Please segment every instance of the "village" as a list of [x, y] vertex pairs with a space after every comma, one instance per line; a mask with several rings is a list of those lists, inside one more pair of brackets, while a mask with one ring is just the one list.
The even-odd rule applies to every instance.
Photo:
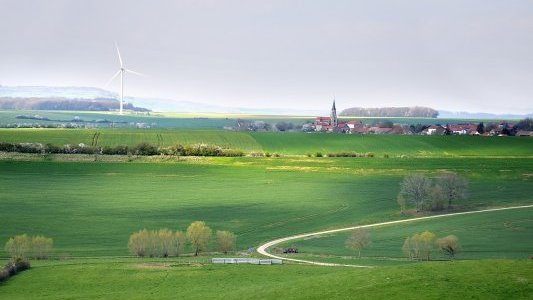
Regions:
[[442, 125], [438, 124], [434, 125], [395, 124], [387, 120], [370, 125], [364, 123], [360, 120], [355, 120], [345, 121], [338, 118], [336, 110], [335, 101], [333, 101], [330, 116], [324, 117], [316, 117], [314, 124], [308, 124], [305, 131], [324, 132], [351, 134], [385, 134], [408, 135], [416, 134], [423, 135], [471, 135], [494, 136], [505, 136], [509, 135], [522, 136], [533, 136], [533, 131], [516, 129], [514, 124], [503, 121], [496, 123], [487, 123], [486, 125], [482, 122], [477, 124], [473, 123], [468, 123], [448, 124]]
[[[386, 134], [393, 135], [460, 135], [483, 136], [533, 136], [533, 131], [531, 130], [531, 119], [527, 119], [513, 123], [504, 120], [496, 122], [492, 121], [486, 123], [481, 120], [476, 123], [457, 120], [457, 123], [436, 124], [422, 124], [415, 118], [406, 118], [404, 124], [399, 123], [395, 123], [389, 118], [364, 118], [358, 119], [354, 117], [347, 119], [340, 119], [337, 114], [335, 102], [334, 99], [329, 116], [317, 116], [314, 121], [307, 121], [302, 124], [284, 121], [280, 121], [274, 124], [260, 120], [251, 120], [237, 119], [235, 126], [223, 127], [227, 130], [238, 131], [254, 131], [263, 132], [267, 131], [286, 132], [330, 133], [345, 134], [378, 134], [382, 135]], [[435, 119], [435, 123], [440, 119]]]

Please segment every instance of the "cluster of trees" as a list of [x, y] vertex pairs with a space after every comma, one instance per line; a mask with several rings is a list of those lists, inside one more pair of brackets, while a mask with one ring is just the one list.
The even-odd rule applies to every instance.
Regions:
[[217, 145], [201, 144], [186, 145], [184, 146], [179, 144], [177, 145], [160, 149], [160, 154], [168, 155], [185, 156], [219, 156], [234, 157], [243, 156], [244, 152], [240, 150], [232, 149], [225, 149]]
[[288, 122], [282, 121], [275, 124], [275, 128], [279, 131], [284, 132], [284, 131], [288, 131], [296, 129], [296, 127], [292, 122]]
[[0, 151], [9, 152], [30, 153], [53, 154], [92, 154], [115, 155], [139, 155], [143, 156], [156, 155], [196, 156], [215, 156], [236, 157], [245, 155], [243, 151], [234, 149], [225, 149], [219, 146], [214, 145], [202, 144], [186, 145], [184, 146], [179, 144], [171, 147], [160, 147], [147, 143], [141, 143], [133, 147], [125, 145], [97, 147], [93, 145], [89, 146], [82, 143], [75, 145], [56, 146], [51, 144], [44, 145], [40, 143], [14, 143], [0, 142]]
[[367, 117], [416, 117], [431, 118], [435, 118], [440, 114], [436, 110], [431, 108], [425, 107], [418, 107], [394, 107], [372, 108], [363, 108], [359, 107], [349, 108], [342, 111], [339, 115], [342, 116]]
[[171, 230], [165, 229], [155, 230], [149, 231], [145, 229], [131, 235], [129, 239], [128, 246], [131, 253], [140, 257], [158, 257], [179, 256], [183, 251], [185, 243], [185, 237], [182, 231], [176, 231], [174, 234]]
[[428, 230], [419, 234], [417, 233], [405, 239], [402, 249], [407, 258], [414, 260], [425, 260], [429, 261], [431, 259], [431, 255], [436, 246], [452, 260], [460, 249], [459, 239], [454, 235], [450, 235], [436, 240], [436, 235]]
[[[210, 227], [206, 225], [204, 221], [195, 221], [189, 225], [186, 232], [179, 231], [173, 232], [168, 229], [153, 230], [151, 231], [145, 229], [135, 233], [130, 236], [128, 244], [128, 248], [132, 254], [141, 257], [162, 257], [177, 256], [182, 255], [187, 241], [194, 251], [195, 257], [201, 252], [206, 250], [213, 237], [213, 232]], [[219, 251], [226, 253], [235, 250], [236, 244], [236, 236], [232, 232], [226, 231], [217, 231], [215, 236]]]
[[372, 152], [363, 153], [347, 152], [336, 152], [334, 153], [329, 153], [328, 152], [327, 157], [373, 157], [376, 155]]
[[533, 131], [533, 119], [529, 118], [525, 118], [525, 119], [518, 121], [514, 126], [510, 126], [506, 121], [502, 124], [498, 123], [489, 123], [485, 124], [481, 122], [477, 125], [477, 129], [478, 133], [482, 134], [494, 130], [502, 134], [512, 136], [516, 135], [518, 131]]
[[5, 250], [13, 259], [20, 258], [25, 259], [30, 257], [37, 259], [47, 259], [52, 251], [53, 249], [53, 239], [40, 235], [30, 237], [26, 234], [18, 235], [9, 239], [5, 245]]
[[414, 203], [417, 212], [425, 210], [443, 210], [446, 205], [449, 210], [452, 206], [452, 202], [466, 198], [468, 191], [468, 179], [451, 172], [438, 175], [435, 184], [431, 178], [421, 174], [410, 175], [405, 178], [401, 184], [401, 189], [396, 201], [400, 206], [402, 213], [406, 208], [408, 201]]

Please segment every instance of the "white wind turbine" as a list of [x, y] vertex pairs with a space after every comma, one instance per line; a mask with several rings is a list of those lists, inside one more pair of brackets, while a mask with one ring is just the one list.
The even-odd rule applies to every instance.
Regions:
[[120, 68], [107, 83], [106, 86], [109, 85], [120, 73], [120, 84], [121, 88], [120, 99], [120, 106], [119, 113], [123, 115], [123, 106], [124, 100], [123, 102], [124, 84], [124, 76], [126, 72], [140, 76], [145, 76], [142, 74], [129, 69], [126, 69], [124, 64], [117, 44], [115, 43], [116, 48], [120, 65]]

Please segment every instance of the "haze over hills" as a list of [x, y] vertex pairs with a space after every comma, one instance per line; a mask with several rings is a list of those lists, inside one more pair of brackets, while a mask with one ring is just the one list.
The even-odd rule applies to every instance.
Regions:
[[[37, 86], [0, 86], [0, 109], [58, 110], [85, 110], [108, 111], [117, 109], [119, 96], [117, 93], [96, 87], [59, 87]], [[168, 99], [145, 97], [125, 97], [125, 108], [130, 110], [145, 111], [228, 113], [262, 114], [315, 116], [327, 114], [331, 103], [325, 100], [325, 110], [316, 110], [288, 108], [260, 108], [232, 107], [187, 101], [179, 101]], [[444, 110], [437, 110], [425, 107], [398, 107], [364, 108], [353, 107], [343, 110], [339, 115], [344, 116], [367, 117], [431, 117], [452, 118], [489, 119], [517, 119], [533, 116], [531, 113], [522, 115], [506, 114], [495, 114], [479, 112], [455, 112]]]

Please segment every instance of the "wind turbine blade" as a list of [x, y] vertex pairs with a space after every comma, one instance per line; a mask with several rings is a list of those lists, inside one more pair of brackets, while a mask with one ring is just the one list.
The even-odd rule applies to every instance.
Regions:
[[105, 86], [107, 87], [120, 73], [122, 71], [120, 70], [116, 72], [106, 84]]
[[125, 71], [139, 76], [145, 77], [147, 76], [143, 74], [129, 69], [125, 69]]
[[115, 43], [116, 48], [120, 64], [121, 67], [123, 67], [123, 63], [119, 49], [117, 43]]

